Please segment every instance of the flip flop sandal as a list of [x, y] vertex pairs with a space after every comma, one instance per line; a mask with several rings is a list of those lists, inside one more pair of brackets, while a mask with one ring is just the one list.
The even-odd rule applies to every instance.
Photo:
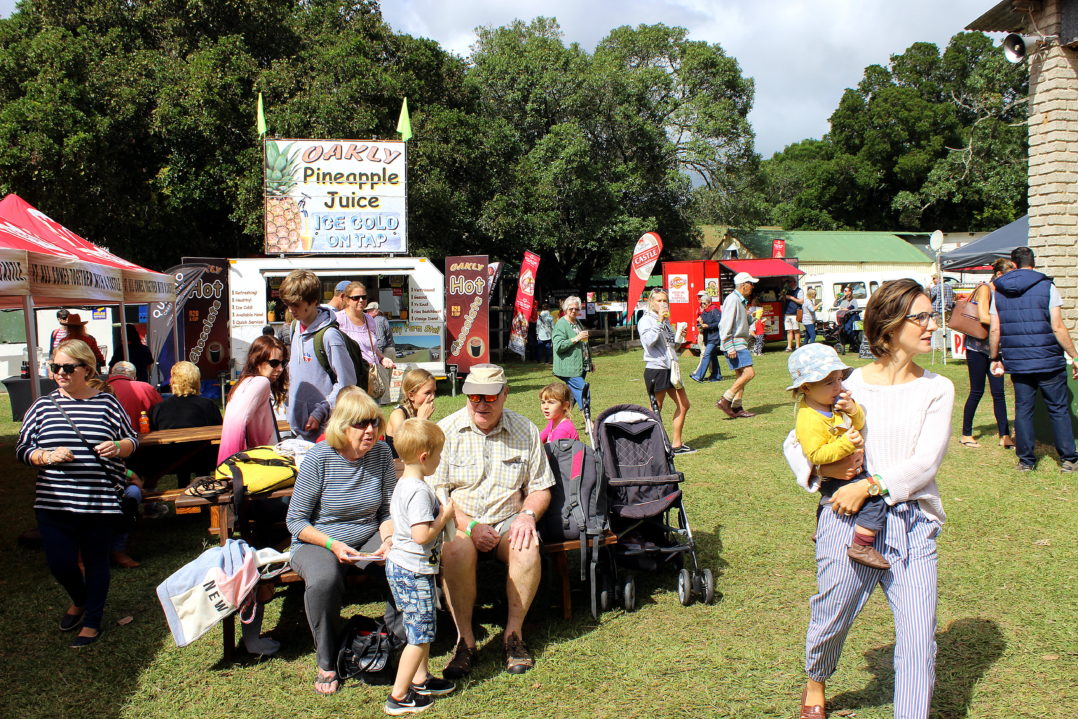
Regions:
[[960, 445], [970, 448], [979, 448], [982, 446], [975, 440], [960, 440]]
[[231, 490], [232, 486], [230, 480], [207, 478], [201, 478], [185, 489], [184, 494], [191, 496], [195, 496], [205, 498], [213, 498]]
[[[314, 687], [315, 692], [323, 696], [328, 696], [337, 693], [340, 687], [340, 680], [335, 672], [324, 672], [320, 669]], [[326, 684], [332, 688], [328, 691], [323, 691], [317, 688], [321, 684]]]

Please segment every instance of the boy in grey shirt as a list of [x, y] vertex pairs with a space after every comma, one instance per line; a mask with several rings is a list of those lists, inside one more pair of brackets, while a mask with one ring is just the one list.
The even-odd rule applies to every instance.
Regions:
[[434, 604], [435, 579], [439, 569], [439, 548], [442, 532], [455, 513], [451, 500], [440, 507], [433, 491], [423, 478], [433, 475], [439, 463], [445, 437], [438, 425], [427, 420], [413, 418], [404, 421], [394, 436], [394, 445], [405, 464], [404, 472], [396, 484], [390, 504], [390, 514], [394, 527], [393, 542], [387, 556], [386, 576], [397, 606], [403, 617], [408, 645], [401, 654], [395, 682], [383, 710], [390, 716], [422, 712], [431, 706], [431, 697], [451, 693], [455, 687], [451, 682], [431, 676], [428, 666], [430, 643], [435, 639], [436, 619]]

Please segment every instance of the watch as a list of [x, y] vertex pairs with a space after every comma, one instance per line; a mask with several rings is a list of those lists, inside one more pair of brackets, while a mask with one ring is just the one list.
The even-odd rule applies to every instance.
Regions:
[[525, 514], [530, 516], [533, 520], [537, 520], [537, 515], [533, 510], [529, 509], [522, 509], [520, 514]]

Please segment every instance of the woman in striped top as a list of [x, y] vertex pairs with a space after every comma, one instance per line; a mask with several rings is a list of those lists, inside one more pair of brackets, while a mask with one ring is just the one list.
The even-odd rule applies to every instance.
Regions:
[[[82, 627], [71, 646], [77, 648], [91, 644], [98, 638], [110, 581], [109, 561], [115, 527], [122, 515], [119, 493], [125, 485], [124, 459], [137, 447], [136, 435], [117, 398], [97, 390], [86, 383], [97, 375], [95, 357], [89, 346], [80, 340], [65, 340], [55, 348], [50, 368], [59, 389], [35, 402], [25, 415], [16, 449], [18, 461], [40, 468], [34, 506], [49, 569], [73, 601], [59, 623], [62, 632]], [[77, 566], [80, 553], [86, 575]]]
[[315, 690], [322, 694], [334, 694], [340, 686], [335, 670], [344, 573], [355, 564], [364, 569], [369, 562], [358, 561], [360, 553], [384, 556], [389, 549], [393, 528], [389, 518], [389, 506], [396, 480], [396, 474], [388, 445], [379, 440], [382, 417], [377, 404], [366, 392], [353, 385], [340, 391], [326, 430], [326, 440], [310, 450], [301, 464], [287, 515], [287, 525], [293, 536], [292, 566], [305, 580], [305, 608], [315, 643], [318, 667]]

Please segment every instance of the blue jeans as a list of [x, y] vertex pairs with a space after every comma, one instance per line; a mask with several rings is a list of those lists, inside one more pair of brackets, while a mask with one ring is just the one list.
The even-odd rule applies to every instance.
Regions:
[[[69, 595], [72, 604], [85, 610], [83, 625], [88, 628], [100, 630], [110, 582], [109, 556], [113, 541], [114, 526], [120, 518], [118, 514], [84, 513], [37, 509], [36, 515], [48, 567], [53, 576]], [[78, 562], [81, 553], [85, 574], [79, 569]]]
[[1017, 456], [1022, 464], [1035, 465], [1033, 417], [1036, 394], [1039, 389], [1046, 405], [1054, 438], [1054, 443], [1061, 461], [1078, 461], [1070, 414], [1070, 394], [1067, 382], [1066, 367], [1050, 372], [1015, 374], [1011, 375], [1015, 396], [1015, 440]]
[[548, 339], [537, 339], [538, 353], [538, 361], [541, 363], [550, 363], [552, 359], [552, 340]]
[[816, 342], [816, 328], [814, 323], [805, 323], [804, 326], [806, 334], [806, 342], [810, 344]]
[[[117, 531], [113, 544], [112, 551], [117, 552], [124, 552], [126, 551], [129, 534], [126, 532], [121, 533]], [[141, 508], [142, 500], [142, 492], [138, 486], [132, 484], [125, 486], [124, 495], [135, 500]]]
[[566, 383], [569, 387], [576, 405], [580, 407], [581, 403], [582, 394], [585, 383], [585, 375], [573, 377], [563, 377], [554, 375], [559, 379]]
[[722, 379], [722, 374], [719, 365], [719, 341], [715, 340], [707, 343], [700, 357], [698, 368], [690, 376], [698, 381], [703, 381], [710, 368], [710, 377], [716, 379]]
[[1006, 407], [1003, 377], [992, 375], [990, 371], [990, 363], [987, 354], [967, 347], [966, 358], [970, 387], [970, 391], [964, 406], [962, 432], [963, 436], [971, 436], [975, 411], [984, 393], [986, 378], [990, 388], [993, 401], [993, 409], [997, 425], [997, 431], [1000, 437], [1010, 434]]
[[736, 358], [732, 359], [727, 355], [727, 363], [731, 370], [735, 371], [753, 365], [752, 355], [750, 351], [746, 349], [739, 349], [736, 354]]

